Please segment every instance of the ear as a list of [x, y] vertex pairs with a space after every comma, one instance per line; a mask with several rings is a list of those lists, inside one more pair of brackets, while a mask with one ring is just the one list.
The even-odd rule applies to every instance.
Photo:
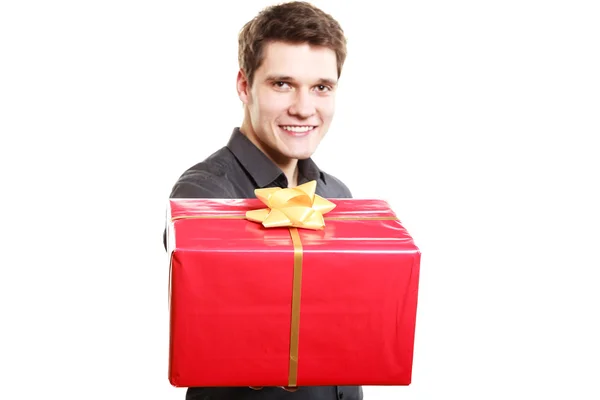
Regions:
[[250, 97], [250, 86], [248, 85], [248, 81], [243, 71], [240, 68], [237, 75], [237, 81], [236, 83], [238, 95], [240, 99], [243, 103], [247, 105]]

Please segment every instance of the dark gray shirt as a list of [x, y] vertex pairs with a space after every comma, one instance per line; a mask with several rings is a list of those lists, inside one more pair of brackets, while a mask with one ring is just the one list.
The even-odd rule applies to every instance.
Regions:
[[[205, 160], [193, 166], [183, 173], [172, 189], [171, 197], [232, 198], [255, 198], [254, 190], [258, 188], [273, 187], [287, 187], [288, 183], [285, 175], [272, 161], [236, 128], [235, 128], [227, 145], [214, 153]], [[311, 158], [304, 160], [299, 160], [298, 167], [299, 171], [298, 184], [317, 179], [317, 195], [328, 198], [347, 198], [352, 197], [350, 191], [341, 181], [319, 169]]]
[[[172, 188], [170, 198], [255, 198], [255, 188], [278, 187], [286, 188], [288, 184], [286, 176], [267, 156], [242, 134], [239, 128], [235, 128], [227, 145], [217, 151], [201, 162], [191, 167], [183, 173]], [[296, 392], [288, 392], [278, 387], [271, 387], [255, 390], [245, 387], [213, 388], [188, 388], [186, 400], [332, 400], [336, 399], [359, 400], [363, 398], [362, 388], [355, 386], [321, 386], [319, 387], [300, 387]], [[351, 192], [340, 180], [320, 170], [311, 158], [298, 161], [298, 185], [313, 180], [317, 181], [316, 194], [326, 198], [351, 198]], [[163, 243], [166, 249], [165, 237], [163, 232]]]

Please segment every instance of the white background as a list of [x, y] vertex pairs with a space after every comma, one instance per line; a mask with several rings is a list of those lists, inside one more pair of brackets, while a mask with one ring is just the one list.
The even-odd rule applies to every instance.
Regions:
[[[599, 145], [594, 142], [600, 131], [600, 15], [593, 1], [517, 1], [314, 2], [341, 22], [349, 39], [349, 52], [338, 95], [338, 110], [332, 129], [314, 157], [322, 168], [346, 182], [356, 196], [388, 199], [423, 253], [413, 379], [410, 387], [365, 387], [365, 399], [468, 399], [599, 398], [599, 300]], [[168, 324], [166, 255], [162, 245], [165, 205], [173, 183], [184, 170], [224, 145], [243, 114], [235, 90], [238, 32], [268, 1], [212, 1], [113, 1], [4, 1], [0, 7], [0, 109], [2, 204], [0, 299], [0, 398], [125, 399], [184, 399], [185, 389], [172, 388], [167, 379]]]

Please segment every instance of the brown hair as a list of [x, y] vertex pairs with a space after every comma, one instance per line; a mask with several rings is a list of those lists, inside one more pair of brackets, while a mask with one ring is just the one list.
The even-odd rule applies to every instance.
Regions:
[[279, 41], [291, 43], [308, 43], [312, 45], [328, 47], [336, 52], [338, 79], [341, 74], [342, 69], [347, 53], [344, 33], [339, 23], [328, 14], [306, 2], [290, 2], [264, 8], [257, 16], [244, 25], [239, 34], [239, 40], [238, 59], [240, 68], [244, 71], [249, 85], [252, 85], [255, 72], [260, 66], [264, 58], [264, 48], [267, 43], [274, 41]]

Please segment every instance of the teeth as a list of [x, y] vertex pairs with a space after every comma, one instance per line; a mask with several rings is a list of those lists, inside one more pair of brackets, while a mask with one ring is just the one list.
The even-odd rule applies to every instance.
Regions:
[[301, 133], [302, 132], [306, 132], [311, 130], [315, 127], [311, 126], [282, 126], [282, 128], [288, 131]]

